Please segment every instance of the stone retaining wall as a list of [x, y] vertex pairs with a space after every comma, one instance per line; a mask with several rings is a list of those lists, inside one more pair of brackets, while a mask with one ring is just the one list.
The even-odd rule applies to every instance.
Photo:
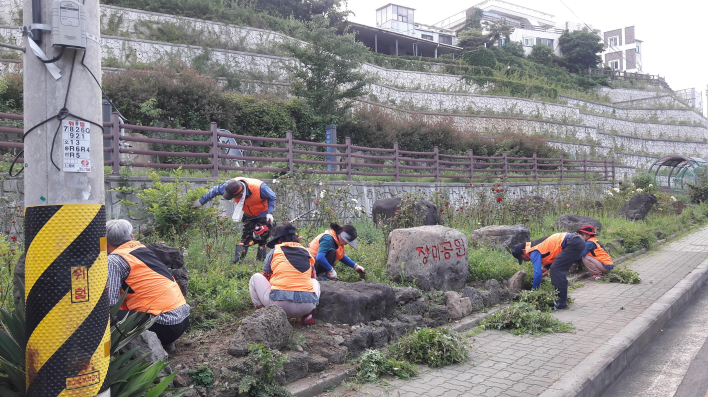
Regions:
[[693, 125], [697, 124], [708, 125], [708, 120], [691, 109], [668, 109], [656, 108], [652, 109], [646, 108], [633, 108], [619, 107], [582, 100], [574, 98], [561, 96], [560, 98], [565, 101], [570, 105], [579, 108], [581, 112], [587, 112], [598, 113], [605, 116], [615, 118], [635, 121], [639, 119], [649, 120], [654, 119], [659, 123], [674, 124], [687, 123]]
[[0, 25], [14, 25], [18, 22], [17, 19], [19, 15], [19, 11], [22, 7], [22, 0], [0, 0]]
[[676, 107], [681, 108], [686, 106], [686, 104], [680, 101], [675, 97], [671, 95], [668, 94], [655, 97], [640, 99], [631, 100], [625, 101], [616, 102], [613, 104], [620, 107], [643, 108], [655, 108]]
[[658, 155], [667, 154], [679, 154], [704, 158], [708, 155], [708, 143], [672, 140], [650, 140], [628, 136], [609, 134], [598, 131], [597, 135], [601, 145], [612, 147], [620, 151], [634, 153], [649, 153]]
[[660, 97], [669, 93], [666, 91], [653, 91], [634, 89], [618, 88], [600, 87], [596, 90], [600, 96], [608, 96], [612, 102], [621, 102], [640, 99], [653, 98]]
[[640, 137], [648, 139], [671, 139], [701, 141], [708, 138], [708, 131], [705, 127], [699, 126], [675, 124], [668, 124], [631, 121], [593, 114], [584, 113], [580, 113], [583, 124], [595, 127], [600, 131]]

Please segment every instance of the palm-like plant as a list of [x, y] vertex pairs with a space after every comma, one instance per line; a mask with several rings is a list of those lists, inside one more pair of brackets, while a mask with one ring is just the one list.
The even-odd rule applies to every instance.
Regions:
[[[177, 373], [164, 377], [160, 380], [160, 373], [168, 364], [161, 360], [151, 363], [146, 360], [148, 353], [135, 358], [138, 347], [122, 354], [119, 351], [154, 324], [156, 317], [144, 322], [145, 313], [134, 313], [117, 322], [116, 315], [127, 294], [123, 294], [118, 303], [110, 309], [111, 323], [111, 353], [112, 357], [108, 372], [111, 393], [111, 397], [157, 397], [173, 390], [168, 387]], [[8, 397], [22, 397], [26, 395], [25, 351], [26, 347], [25, 326], [25, 311], [24, 300], [22, 299], [12, 310], [0, 309], [0, 395]], [[176, 397], [184, 393], [172, 394]], [[24, 297], [24, 290], [20, 296]]]

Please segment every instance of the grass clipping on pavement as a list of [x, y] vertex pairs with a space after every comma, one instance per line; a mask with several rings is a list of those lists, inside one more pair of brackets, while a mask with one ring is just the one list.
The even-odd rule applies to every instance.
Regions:
[[601, 282], [610, 283], [639, 284], [641, 281], [638, 272], [625, 267], [615, 268], [615, 269], [604, 275], [597, 281]]
[[[558, 299], [557, 292], [550, 284], [542, 284], [541, 288], [535, 290], [523, 292], [520, 301], [500, 310], [484, 319], [478, 327], [482, 330], [507, 330], [515, 335], [570, 332], [576, 328], [571, 324], [561, 321], [552, 316], [550, 312], [553, 310]], [[568, 301], [572, 303], [569, 296]]]

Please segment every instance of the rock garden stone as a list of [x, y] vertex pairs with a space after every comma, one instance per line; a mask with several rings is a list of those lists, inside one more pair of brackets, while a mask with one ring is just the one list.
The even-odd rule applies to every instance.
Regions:
[[[130, 341], [122, 350], [127, 352], [133, 349], [138, 348], [137, 352], [135, 353], [134, 357], [139, 357], [145, 354], [149, 355], [145, 358], [151, 362], [154, 362], [160, 360], [168, 361], [168, 354], [162, 346], [162, 344], [155, 333], [150, 331], [145, 331], [139, 336]], [[168, 366], [161, 372], [162, 376], [172, 374], [172, 369]]]
[[450, 321], [450, 313], [446, 307], [442, 306], [435, 305], [430, 307], [427, 313], [427, 316], [424, 320], [426, 326], [431, 327], [437, 327], [445, 324]]
[[309, 356], [308, 352], [296, 352], [291, 351], [284, 353], [286, 360], [283, 364], [283, 370], [284, 374], [283, 381], [285, 383], [289, 383], [305, 377], [309, 374]]
[[310, 354], [307, 359], [308, 361], [308, 368], [310, 373], [320, 372], [325, 370], [329, 363], [328, 359], [320, 355], [314, 354]]
[[292, 327], [283, 309], [274, 305], [259, 309], [253, 314], [243, 319], [234, 337], [228, 350], [229, 354], [239, 357], [247, 355], [250, 351], [250, 344], [260, 344], [268, 349], [277, 350], [283, 350], [289, 343], [292, 331]]
[[348, 356], [348, 348], [343, 345], [341, 346], [333, 346], [325, 348], [319, 349], [317, 353], [328, 360], [331, 364], [340, 364], [344, 363]]
[[451, 291], [447, 291], [444, 295], [446, 299], [446, 307], [452, 319], [458, 319], [468, 315], [472, 312], [472, 307], [470, 298], [461, 298], [457, 292]]
[[490, 307], [499, 304], [501, 301], [501, 296], [500, 285], [497, 280], [491, 279], [493, 280], [488, 280], [485, 284], [485, 288], [487, 288], [487, 291], [483, 291], [481, 292], [485, 307]]
[[391, 321], [386, 319], [383, 323], [383, 327], [388, 331], [389, 341], [393, 342], [410, 332], [413, 329], [419, 324], [423, 324], [423, 316], [413, 316], [417, 318], [409, 321], [402, 321], [396, 320]]
[[320, 301], [314, 313], [314, 317], [320, 321], [348, 324], [358, 324], [392, 317], [396, 304], [396, 299], [394, 291], [389, 285], [362, 281], [353, 283], [333, 281], [324, 281], [320, 283], [321, 289]]
[[418, 300], [414, 300], [416, 301], [411, 301], [405, 304], [400, 307], [400, 311], [405, 314], [416, 315], [423, 315], [428, 311], [428, 306], [425, 302]]
[[410, 287], [393, 287], [397, 302], [401, 303], [405, 303], [412, 300], [422, 297], [422, 292], [416, 288]]
[[428, 291], [434, 288], [445, 290], [455, 290], [463, 288], [469, 271], [468, 256], [468, 242], [465, 234], [457, 230], [441, 226], [424, 226], [413, 228], [393, 230], [389, 235], [389, 244], [387, 268], [388, 277], [395, 280], [414, 282], [422, 289]]
[[525, 278], [526, 278], [527, 274], [525, 271], [521, 270], [514, 274], [508, 281], [508, 286], [511, 291], [519, 292], [519, 291], [523, 290], [523, 286]]
[[592, 217], [586, 216], [581, 216], [570, 214], [564, 214], [557, 218], [554, 224], [554, 228], [561, 231], [566, 232], [575, 232], [580, 229], [584, 225], [592, 225], [598, 233], [602, 231], [602, 225], [600, 221]]
[[484, 246], [488, 246], [502, 250], [507, 248], [511, 248], [518, 243], [524, 243], [530, 241], [530, 231], [523, 225], [500, 225], [498, 226], [489, 226], [478, 229], [474, 231], [470, 239], [471, 244], [476, 247]]
[[381, 348], [387, 346], [389, 339], [388, 332], [384, 326], [363, 326], [355, 329], [349, 337], [345, 340], [344, 344], [348, 349], [350, 357], [357, 357], [365, 350], [369, 348]]
[[155, 253], [159, 260], [165, 264], [169, 269], [179, 286], [183, 296], [187, 297], [188, 290], [189, 276], [187, 268], [185, 266], [183, 254], [179, 249], [168, 246], [164, 244], [155, 243], [151, 243], [145, 246]]
[[472, 311], [478, 311], [484, 309], [484, 300], [481, 292], [473, 287], [465, 287], [463, 291], [463, 297], [468, 299], [469, 297]]
[[[374, 202], [372, 209], [372, 219], [375, 224], [389, 224], [391, 219], [396, 215], [396, 211], [400, 208], [402, 198], [392, 198], [388, 199], [380, 199]], [[439, 222], [439, 216], [437, 207], [433, 203], [423, 200], [418, 200], [416, 204], [417, 210], [417, 215], [420, 222], [417, 224], [430, 225], [437, 225]]]
[[625, 203], [619, 211], [619, 214], [626, 217], [626, 219], [635, 221], [640, 220], [644, 220], [653, 207], [657, 202], [656, 196], [650, 193], [641, 193], [639, 194], [635, 194], [629, 201]]

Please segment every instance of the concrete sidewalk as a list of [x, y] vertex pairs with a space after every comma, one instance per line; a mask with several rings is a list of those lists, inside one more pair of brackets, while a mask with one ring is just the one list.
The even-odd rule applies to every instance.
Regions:
[[629, 267], [639, 272], [642, 282], [636, 285], [589, 282], [569, 294], [576, 300], [569, 310], [553, 313], [558, 319], [571, 322], [578, 328], [575, 333], [519, 337], [503, 331], [487, 331], [471, 339], [470, 359], [467, 363], [434, 370], [426, 369], [416, 378], [407, 381], [393, 380], [386, 384], [366, 385], [354, 391], [341, 386], [326, 395], [335, 396], [483, 396], [487, 397], [502, 396], [576, 395], [580, 389], [583, 395], [595, 395], [599, 389], [589, 390], [588, 379], [594, 377], [603, 366], [607, 367], [606, 357], [618, 357], [628, 345], [616, 342], [630, 334], [629, 338], [646, 338], [647, 331], [639, 332], [638, 324], [648, 318], [656, 322], [660, 315], [656, 309], [672, 312], [677, 304], [666, 304], [690, 296], [686, 292], [705, 272], [705, 265], [696, 272], [691, 274], [708, 256], [708, 226], [698, 231], [645, 256], [640, 257], [629, 263]]

